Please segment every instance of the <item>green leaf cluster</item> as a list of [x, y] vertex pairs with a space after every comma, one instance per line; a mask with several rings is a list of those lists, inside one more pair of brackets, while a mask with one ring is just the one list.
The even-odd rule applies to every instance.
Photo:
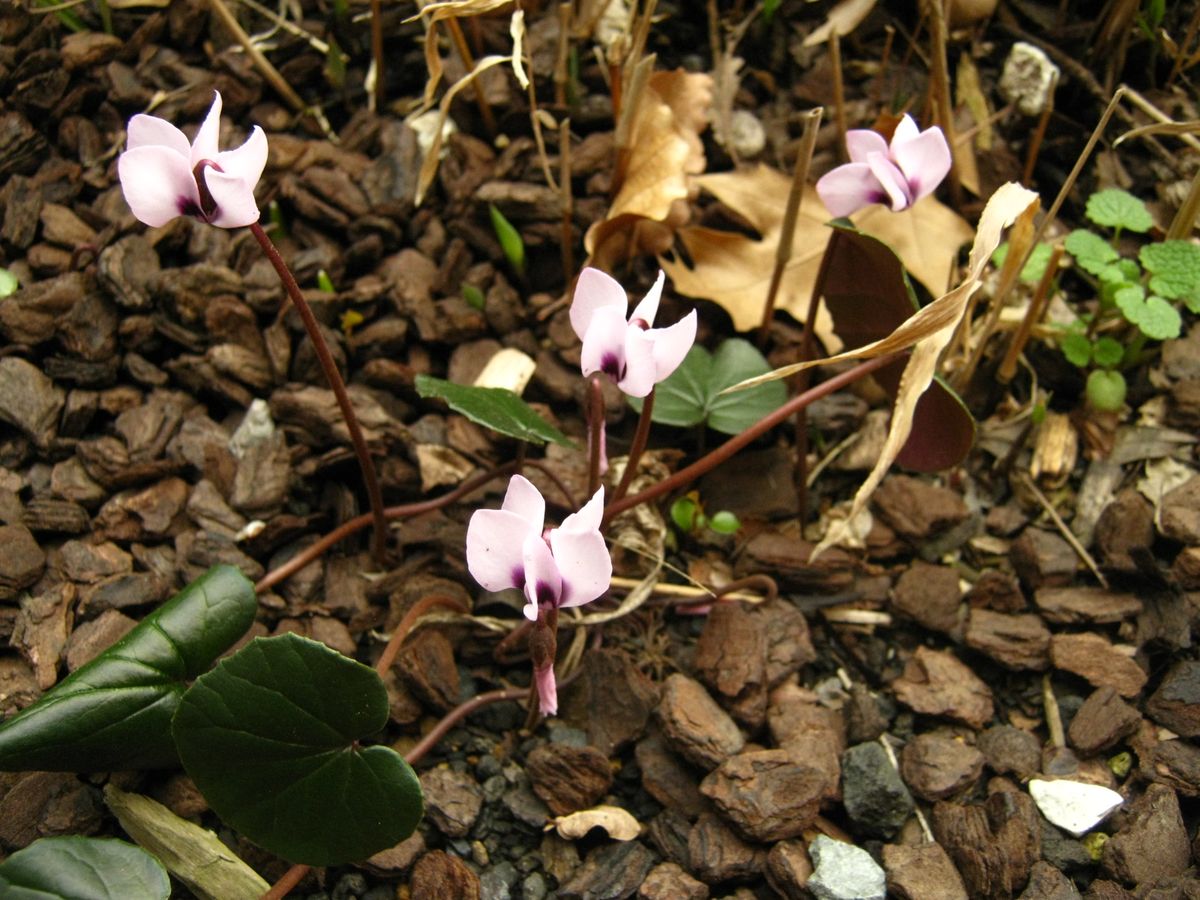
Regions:
[[[1039, 242], [1034, 248], [1018, 276], [1021, 281], [1030, 284], [1038, 284], [1044, 275], [1052, 253], [1052, 245], [1045, 242]], [[1005, 241], [992, 254], [992, 263], [998, 268], [1003, 266], [1007, 258], [1010, 248], [1009, 242]]]
[[1086, 368], [1093, 364], [1101, 368], [1110, 369], [1120, 364], [1126, 351], [1119, 341], [1107, 336], [1102, 336], [1094, 340], [1090, 339], [1082, 329], [1076, 329], [1067, 333], [1059, 344], [1064, 354], [1071, 363], [1081, 368]]
[[741, 528], [741, 522], [735, 514], [727, 510], [718, 511], [710, 517], [706, 515], [695, 491], [675, 500], [670, 507], [670, 515], [677, 528], [686, 533], [696, 533], [707, 527], [717, 534], [728, 535], [736, 533]]

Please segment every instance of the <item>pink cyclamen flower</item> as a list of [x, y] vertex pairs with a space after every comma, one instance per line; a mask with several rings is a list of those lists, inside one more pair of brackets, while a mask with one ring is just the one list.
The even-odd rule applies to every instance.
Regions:
[[831, 170], [817, 182], [816, 189], [829, 212], [835, 217], [847, 216], [872, 203], [887, 203], [893, 211], [903, 210], [934, 190], [951, 169], [951, 154], [943, 131], [935, 126], [920, 132], [914, 120], [907, 113], [896, 126], [890, 144], [874, 130], [852, 130], [846, 134], [846, 143], [851, 162]]
[[680, 365], [695, 340], [698, 319], [694, 310], [674, 325], [658, 329], [652, 328], [663, 288], [664, 274], [660, 271], [656, 282], [626, 321], [627, 295], [618, 282], [602, 271], [590, 267], [584, 269], [578, 280], [570, 310], [570, 322], [583, 343], [581, 359], [582, 373], [586, 377], [598, 371], [608, 375], [626, 395], [643, 398]]
[[596, 599], [609, 588], [612, 572], [611, 558], [599, 529], [603, 513], [603, 486], [578, 512], [568, 516], [558, 528], [544, 529], [545, 501], [534, 485], [522, 476], [513, 475], [500, 510], [478, 510], [470, 518], [466, 540], [466, 556], [469, 570], [478, 583], [491, 592], [516, 587], [524, 592], [527, 602], [523, 614], [532, 621], [537, 621], [539, 609], [548, 610], [582, 605]]
[[219, 92], [214, 92], [214, 102], [191, 144], [182, 131], [164, 119], [144, 114], [136, 115], [130, 120], [127, 131], [127, 150], [118, 158], [118, 174], [126, 200], [137, 219], [148, 226], [160, 226], [181, 215], [193, 216], [217, 227], [232, 228], [255, 224], [261, 215], [254, 197], [254, 189], [264, 168], [268, 152], [266, 136], [256, 125], [246, 142], [236, 150], [218, 151], [218, 143], [222, 102]]

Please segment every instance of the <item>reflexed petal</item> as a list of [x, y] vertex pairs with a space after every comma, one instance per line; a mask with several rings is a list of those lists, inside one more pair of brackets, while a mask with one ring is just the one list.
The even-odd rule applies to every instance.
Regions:
[[888, 145], [883, 136], [874, 130], [866, 129], [849, 130], [846, 135], [846, 144], [849, 157], [852, 163], [865, 163], [869, 153], [888, 153]]
[[[528, 601], [538, 607], [558, 606], [563, 592], [563, 582], [561, 574], [550, 548], [540, 536], [528, 536], [523, 543], [523, 557], [525, 576], [524, 592]], [[525, 612], [528, 618], [528, 606]]]
[[847, 216], [872, 203], [879, 201], [887, 195], [866, 162], [854, 162], [837, 167], [820, 178], [815, 187], [822, 201], [829, 212], [834, 218]]
[[656, 280], [645, 296], [637, 305], [630, 316], [630, 321], [640, 319], [648, 325], [653, 325], [661, 297], [665, 278], [665, 273], [660, 269]]
[[591, 499], [578, 511], [566, 517], [557, 530], [575, 534], [580, 534], [592, 531], [598, 531], [602, 522], [604, 503], [604, 489], [601, 485]]
[[240, 178], [252, 186], [257, 185], [268, 157], [268, 145], [266, 135], [259, 126], [254, 126], [250, 135], [241, 146], [233, 150], [219, 152], [214, 159], [222, 171], [228, 175]]
[[205, 167], [202, 175], [216, 204], [216, 210], [209, 222], [213, 225], [224, 228], [233, 228], [250, 225], [259, 221], [261, 214], [253, 193], [254, 185], [238, 177], [219, 171], [212, 167]]
[[893, 130], [890, 146], [894, 158], [895, 151], [898, 147], [918, 137], [920, 133], [919, 128], [912, 116], [905, 113]]
[[468, 569], [477, 582], [487, 590], [496, 591], [522, 586], [525, 581], [523, 551], [524, 542], [529, 533], [526, 522], [514, 513], [501, 510], [478, 510], [471, 516], [466, 537], [466, 554]]
[[625, 338], [628, 328], [625, 318], [624, 308], [606, 306], [593, 310], [587, 330], [583, 337], [583, 344], [581, 354], [581, 364], [582, 374], [586, 377], [598, 371], [605, 371], [607, 365], [614, 366], [618, 375], [625, 365]]
[[932, 127], [910, 140], [892, 146], [892, 155], [907, 180], [914, 201], [932, 192], [946, 176], [951, 167], [951, 154], [945, 136], [939, 127]]
[[510, 480], [501, 508], [518, 516], [526, 525], [526, 533], [521, 536], [522, 541], [530, 534], [540, 536], [543, 528], [545, 515], [545, 501], [536, 487], [524, 476], [514, 475]]
[[553, 665], [549, 665], [541, 669], [534, 668], [534, 683], [539, 697], [539, 713], [543, 716], [553, 716], [557, 714], [557, 702], [556, 679]]
[[653, 356], [655, 364], [655, 382], [659, 383], [671, 375], [684, 359], [694, 343], [697, 329], [697, 313], [693, 309], [688, 315], [673, 325], [666, 328], [650, 331], [653, 342]]
[[913, 198], [903, 173], [899, 168], [884, 156], [877, 154], [872, 154], [867, 161], [871, 171], [886, 193], [893, 211], [899, 211], [908, 207], [911, 203]]
[[612, 569], [611, 557], [604, 540], [598, 531], [592, 530], [581, 533], [556, 529], [550, 532], [550, 542], [556, 564], [562, 578], [561, 594], [557, 605], [561, 607], [578, 606], [592, 601], [604, 593], [611, 585]]
[[191, 167], [206, 159], [215, 161], [219, 152], [220, 119], [222, 108], [222, 100], [219, 92], [214, 91], [214, 100], [191, 145]]
[[599, 269], [587, 267], [581, 273], [577, 281], [569, 313], [571, 324], [578, 337], [583, 341], [589, 329], [593, 314], [599, 309], [612, 308], [619, 310], [621, 321], [624, 323], [628, 306], [628, 299], [625, 291], [616, 280]]
[[118, 173], [124, 195], [135, 217], [144, 224], [154, 227], [160, 226], [183, 213], [181, 204], [191, 203], [195, 208], [199, 209], [199, 194], [186, 157], [165, 146], [142, 146], [125, 152], [118, 158]]
[[633, 397], [645, 397], [653, 388], [657, 380], [654, 353], [655, 338], [652, 331], [645, 331], [636, 327], [630, 327], [627, 331], [625, 341], [625, 375], [617, 383], [619, 388], [627, 395]]
[[186, 160], [190, 158], [191, 149], [186, 135], [171, 123], [161, 118], [139, 113], [131, 118], [127, 127], [127, 149], [131, 150], [145, 146], [164, 146], [176, 151]]

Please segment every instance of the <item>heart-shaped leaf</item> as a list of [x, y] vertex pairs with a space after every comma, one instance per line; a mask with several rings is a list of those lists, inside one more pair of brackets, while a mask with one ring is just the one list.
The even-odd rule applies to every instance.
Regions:
[[419, 396], [442, 398], [451, 409], [478, 423], [510, 437], [540, 445], [548, 441], [568, 447], [576, 446], [566, 436], [539, 415], [514, 392], [501, 388], [488, 388], [462, 385], [425, 375], [417, 375], [415, 383]]
[[117, 839], [101, 839], [72, 836], [44, 838], [13, 854], [0, 865], [0, 897], [10, 900], [165, 900], [171, 892], [168, 874], [154, 857], [137, 847]]
[[278, 637], [258, 638], [200, 678], [184, 696], [172, 726], [183, 765], [215, 812], [227, 823], [256, 844], [292, 862], [325, 867], [363, 859], [406, 838], [415, 829], [422, 812], [422, 793], [414, 772], [399, 755], [386, 746], [361, 746], [359, 741], [379, 732], [386, 724], [389, 706], [385, 687], [376, 672], [318, 643], [290, 633]]
[[[753, 345], [742, 339], [734, 338], [724, 341], [713, 355], [701, 346], [693, 346], [678, 369], [656, 387], [652, 418], [655, 422], [681, 427], [689, 427], [704, 422], [714, 430], [727, 434], [738, 434], [786, 402], [786, 388], [780, 383], [773, 382], [733, 395], [722, 395], [725, 389], [746, 379], [764, 374], [770, 370], [769, 364]], [[629, 398], [630, 405], [640, 413], [643, 402], [641, 398]]]
[[186, 687], [185, 682], [196, 677], [250, 628], [257, 606], [253, 584], [232, 566], [215, 566], [144, 619], [122, 639], [61, 682], [31, 706], [0, 725], [0, 770], [97, 771], [171, 766], [178, 762], [169, 725]]
[[[836, 224], [827, 249], [827, 264], [823, 295], [833, 320], [834, 330], [849, 351], [888, 336], [920, 307], [901, 261], [885, 243], [852, 228]], [[951, 467], [964, 459], [974, 442], [975, 421], [955, 392], [936, 377], [916, 403], [911, 433], [896, 461], [901, 465], [917, 471], [931, 472]], [[907, 359], [897, 361], [876, 372], [875, 378], [894, 400], [898, 394]]]

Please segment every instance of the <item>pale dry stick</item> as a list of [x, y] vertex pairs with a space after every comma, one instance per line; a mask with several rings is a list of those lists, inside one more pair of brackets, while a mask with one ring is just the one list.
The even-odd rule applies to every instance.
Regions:
[[382, 6], [381, 0], [370, 0], [370, 25], [373, 75], [372, 89], [370, 93], [371, 111], [379, 109], [384, 99], [384, 72]]
[[231, 33], [255, 66], [272, 87], [296, 113], [311, 115], [321, 128], [326, 138], [332, 143], [338, 143], [338, 139], [320, 108], [307, 106], [304, 102], [268, 59], [254, 44], [223, 0], [209, 0], [210, 7], [216, 16]]
[[555, 105], [561, 109], [567, 107], [567, 87], [569, 79], [570, 34], [572, 22], [573, 5], [569, 0], [558, 4], [557, 11], [559, 31], [553, 79], [555, 94]]
[[1069, 528], [1049, 500], [1038, 487], [1032, 477], [1026, 471], [1017, 471], [1016, 475], [1029, 490], [1050, 518], [1063, 537], [1089, 569], [1104, 588], [1108, 588], [1108, 582], [1091, 555]]
[[713, 68], [717, 67], [717, 61], [721, 58], [719, 28], [719, 15], [716, 0], [706, 0], [706, 6], [710, 54]]
[[[878, 741], [883, 748], [892, 767], [899, 775], [900, 767], [892, 743], [893, 737], [886, 733], [879, 736]], [[917, 818], [923, 834], [927, 842], [933, 843], [935, 839], [927, 820], [919, 806], [914, 805], [914, 812]]]
[[562, 232], [560, 248], [564, 277], [570, 279], [574, 272], [574, 243], [573, 221], [574, 207], [572, 177], [570, 119], [566, 118], [559, 123], [559, 152], [560, 162], [559, 193], [561, 209], [561, 222]]
[[1052, 685], [1049, 673], [1044, 673], [1042, 681], [1042, 690], [1043, 702], [1051, 744], [1059, 750], [1066, 746], [1066, 742], [1060, 710]]
[[1176, 213], [1165, 235], [1166, 240], [1180, 240], [1188, 238], [1192, 232], [1200, 212], [1200, 170], [1198, 170], [1191, 183], [1188, 194]]
[[893, 623], [893, 619], [890, 613], [880, 611], [860, 609], [830, 609], [822, 612], [823, 618], [829, 623], [849, 625], [890, 627]]
[[[634, 65], [628, 79], [628, 84], [621, 88], [621, 103], [616, 125], [614, 140], [616, 158], [610, 194], [615, 197], [626, 177], [633, 138], [634, 120], [649, 78], [653, 71], [657, 56], [652, 54], [641, 59]], [[614, 80], [614, 86], [620, 82]], [[614, 111], [616, 106], [614, 99]]]
[[322, 55], [327, 55], [331, 47], [327, 43], [289, 20], [279, 13], [254, 0], [236, 0], [241, 4], [256, 12], [273, 23], [278, 28], [304, 41], [318, 53]]
[[1200, 29], [1200, 5], [1197, 5], [1182, 40], [1178, 45], [1178, 51], [1171, 71], [1166, 81], [1167, 88], [1177, 78], [1182, 70], [1185, 58], [1189, 60], [1189, 65], [1194, 63], [1200, 54], [1200, 50], [1195, 54], [1188, 56], [1187, 49]]
[[[803, 129], [789, 194], [785, 208], [779, 239], [776, 247], [775, 260], [758, 334], [759, 348], [765, 346], [776, 305], [776, 301], [783, 274], [792, 256], [795, 229], [807, 181], [808, 172], [823, 112], [823, 107], [816, 107], [802, 115]], [[810, 302], [818, 302], [815, 296]]]
[[[691, 603], [715, 600], [719, 597], [706, 587], [688, 584], [656, 583], [651, 590], [651, 595], [671, 598], [680, 603]], [[739, 590], [722, 593], [720, 599], [756, 604], [762, 602], [766, 598]], [[617, 576], [613, 576], [611, 583], [614, 588], [632, 589], [641, 584], [640, 580]]]
[[[1131, 103], [1148, 116], [1163, 125], [1171, 125], [1176, 124], [1172, 118], [1164, 113], [1144, 96], [1128, 85], [1121, 86]], [[1192, 149], [1200, 152], [1200, 140], [1191, 134], [1182, 133], [1177, 136]], [[1113, 142], [1116, 146], [1129, 135], [1124, 135]]]
[[952, 204], [957, 210], [962, 208], [963, 200], [957, 154], [946, 46], [948, 40], [945, 8], [941, 0], [927, 0], [931, 47], [930, 60], [930, 89], [934, 94], [933, 101], [936, 112], [936, 119], [943, 131], [951, 151], [951, 166], [948, 176]]
[[1041, 319], [1048, 304], [1053, 283], [1064, 248], [1061, 243], [1056, 243], [1052, 248], [1050, 257], [1020, 326], [1011, 336], [1007, 350], [997, 371], [997, 379], [1002, 384], [1008, 385], [1015, 376], [1019, 358], [1032, 332], [1033, 328]]
[[1051, 81], [1046, 93], [1046, 100], [1029, 144], [1022, 176], [1022, 183], [1028, 185], [1032, 183], [1033, 172], [1049, 121], [1054, 109], [1054, 99], [1059, 76], [1057, 68], [1051, 73]]
[[[475, 59], [467, 43], [457, 18], [453, 16], [449, 16], [444, 19], [453, 44], [467, 72], [473, 71], [475, 67]], [[485, 128], [490, 136], [494, 137], [497, 133], [497, 127], [494, 115], [485, 95], [482, 81], [473, 85], [473, 90], [477, 107]]]
[[828, 42], [833, 79], [833, 93], [835, 121], [838, 135], [837, 148], [838, 162], [845, 162], [847, 158], [846, 140], [847, 130], [847, 121], [845, 107], [844, 82], [843, 77], [839, 32], [836, 28], [831, 31]]

